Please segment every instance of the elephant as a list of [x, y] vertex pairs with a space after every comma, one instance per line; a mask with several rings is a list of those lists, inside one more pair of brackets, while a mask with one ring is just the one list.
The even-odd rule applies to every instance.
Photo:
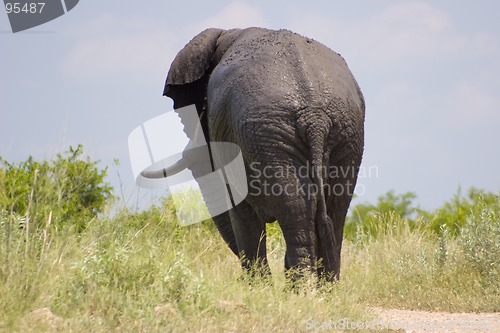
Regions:
[[[341, 55], [314, 40], [286, 30], [274, 30], [253, 27], [227, 30], [210, 28], [198, 34], [177, 54], [170, 67], [164, 87], [163, 95], [172, 98], [175, 110], [195, 104], [208, 147], [211, 142], [230, 142], [240, 147], [244, 162], [249, 191], [244, 200], [224, 213], [213, 217], [213, 221], [232, 252], [239, 257], [243, 268], [250, 271], [256, 265], [269, 274], [266, 247], [266, 223], [278, 222], [286, 244], [285, 271], [302, 276], [306, 272], [332, 282], [339, 278], [344, 224], [356, 183], [364, 148], [365, 101], [359, 86]], [[180, 160], [173, 169], [185, 168], [186, 164]]]

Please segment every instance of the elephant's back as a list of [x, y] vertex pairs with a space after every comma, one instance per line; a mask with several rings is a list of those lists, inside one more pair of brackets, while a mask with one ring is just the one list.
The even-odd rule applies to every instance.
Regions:
[[364, 101], [358, 85], [343, 58], [337, 53], [317, 41], [286, 30], [271, 30], [259, 28], [249, 28], [244, 30], [240, 36], [224, 54], [212, 75], [232, 83], [225, 88], [232, 89], [235, 94], [239, 93], [248, 95], [262, 104], [282, 105], [284, 107], [302, 109], [310, 105], [331, 104], [333, 100], [337, 100], [341, 103], [355, 101], [357, 109], [364, 109]]
[[247, 146], [247, 152], [261, 152], [256, 156], [248, 156], [249, 161], [257, 158], [272, 159], [281, 153], [284, 159], [289, 158], [288, 147], [294, 147], [292, 154], [304, 161], [310, 158], [309, 145], [303, 144], [297, 145], [297, 137], [302, 142], [308, 142], [308, 131], [319, 131], [329, 133], [327, 141], [340, 143], [350, 141], [362, 143], [364, 115], [364, 101], [360, 90], [344, 59], [337, 53], [318, 42], [286, 30], [270, 30], [258, 28], [250, 28], [245, 30], [225, 53], [212, 73], [209, 83], [208, 94], [210, 127], [212, 139], [237, 143], [243, 147]]

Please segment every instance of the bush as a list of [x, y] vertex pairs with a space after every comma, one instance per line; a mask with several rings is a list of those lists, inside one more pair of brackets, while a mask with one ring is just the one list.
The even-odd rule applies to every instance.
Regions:
[[387, 221], [393, 221], [394, 219], [380, 217], [396, 214], [406, 220], [413, 226], [414, 222], [412, 217], [417, 213], [422, 211], [413, 205], [413, 200], [417, 198], [414, 192], [408, 192], [397, 196], [393, 191], [389, 191], [384, 195], [379, 197], [377, 204], [370, 204], [366, 203], [356, 205], [352, 210], [351, 215], [347, 218], [345, 228], [345, 237], [350, 240], [356, 239], [361, 234], [366, 235], [375, 236], [381, 231], [391, 227], [390, 225], [384, 226], [379, 224]]
[[388, 228], [395, 227], [390, 225], [380, 225], [380, 223], [385, 223], [392, 220], [384, 217], [394, 213], [408, 222], [411, 228], [421, 227], [429, 230], [440, 237], [451, 237], [455, 238], [460, 232], [470, 218], [480, 216], [485, 207], [496, 207], [498, 204], [498, 196], [494, 194], [480, 189], [472, 188], [468, 191], [466, 196], [463, 196], [460, 187], [457, 192], [451, 200], [443, 204], [443, 206], [432, 212], [425, 211], [414, 205], [413, 201], [417, 198], [414, 193], [408, 192], [397, 196], [393, 191], [389, 191], [384, 195], [379, 197], [377, 204], [359, 204], [353, 207], [351, 214], [346, 220], [345, 235], [347, 239], [352, 240], [357, 239], [359, 235], [364, 235], [377, 236], [378, 232], [383, 232]]
[[463, 196], [460, 187], [457, 192], [451, 200], [444, 203], [444, 205], [431, 214], [427, 213], [425, 214], [429, 222], [429, 226], [434, 232], [438, 233], [445, 228], [454, 236], [458, 234], [460, 229], [466, 225], [469, 218], [480, 215], [485, 205], [489, 207], [497, 204], [498, 200], [497, 195], [479, 189], [473, 188], [469, 189], [467, 195]]
[[112, 188], [105, 180], [107, 169], [98, 170], [97, 163], [88, 158], [82, 159], [83, 149], [80, 144], [76, 149], [71, 148], [63, 154], [58, 154], [56, 160], [37, 162], [31, 156], [24, 162], [17, 164], [8, 162], [0, 157], [0, 209], [4, 214], [22, 216], [32, 230], [50, 223], [59, 227], [69, 224], [76, 226], [80, 231], [85, 228], [86, 223], [103, 210], [108, 202], [112, 197]]
[[468, 263], [478, 271], [489, 282], [498, 284], [500, 280], [500, 269], [499, 265], [500, 255], [500, 203], [497, 198], [496, 204], [488, 204], [485, 202], [481, 204], [482, 207], [479, 213], [472, 213], [467, 219], [465, 224], [460, 230], [460, 234], [458, 238], [460, 246]]
[[495, 312], [499, 310], [500, 287], [498, 269], [500, 254], [500, 236], [497, 207], [495, 214], [489, 207], [480, 219], [470, 219], [459, 237], [446, 237], [445, 230], [440, 238], [429, 229], [424, 227], [412, 228], [407, 221], [395, 213], [383, 214], [378, 215], [380, 229], [375, 236], [360, 233], [355, 242], [346, 241], [343, 253], [343, 262], [341, 283], [352, 284], [359, 298], [359, 302], [373, 306], [440, 311], [478, 311]]

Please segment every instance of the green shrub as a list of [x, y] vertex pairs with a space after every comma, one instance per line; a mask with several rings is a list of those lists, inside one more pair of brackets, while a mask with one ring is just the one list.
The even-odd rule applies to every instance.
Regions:
[[458, 238], [461, 249], [467, 262], [478, 271], [488, 282], [500, 284], [500, 203], [497, 198], [496, 204], [488, 204], [486, 201], [481, 204], [482, 207], [478, 214], [474, 212], [466, 219], [465, 225], [460, 229], [460, 234]]
[[497, 204], [498, 199], [495, 194], [475, 188], [469, 189], [466, 196], [463, 196], [460, 187], [450, 201], [444, 203], [442, 207], [438, 209], [431, 214], [427, 213], [425, 215], [429, 222], [429, 227], [435, 232], [439, 234], [444, 226], [454, 237], [458, 234], [460, 229], [466, 225], [468, 219], [473, 215], [480, 215], [484, 205], [489, 206]]
[[345, 237], [350, 240], [354, 240], [360, 235], [367, 235], [376, 236], [378, 233], [391, 227], [391, 225], [384, 226], [380, 224], [389, 221], [395, 221], [395, 219], [389, 218], [381, 218], [381, 217], [395, 214], [403, 218], [413, 226], [415, 221], [411, 218], [416, 214], [422, 210], [414, 206], [413, 200], [416, 199], [416, 194], [412, 192], [408, 192], [397, 196], [392, 190], [383, 195], [378, 197], [378, 202], [374, 204], [365, 203], [354, 206], [349, 217], [347, 218], [345, 228]]
[[365, 203], [356, 205], [351, 209], [351, 213], [346, 220], [345, 231], [345, 237], [350, 240], [358, 239], [360, 235], [365, 235], [377, 236], [377, 232], [383, 232], [388, 228], [395, 227], [390, 225], [385, 226], [379, 224], [394, 220], [392, 219], [383, 218], [389, 214], [395, 214], [401, 217], [408, 222], [411, 228], [418, 227], [425, 228], [442, 238], [445, 232], [447, 237], [455, 237], [459, 234], [461, 229], [467, 224], [467, 220], [473, 216], [480, 216], [484, 207], [493, 207], [498, 204], [498, 197], [493, 193], [474, 188], [469, 189], [466, 196], [463, 196], [460, 187], [457, 192], [451, 200], [445, 203], [439, 208], [432, 212], [425, 211], [415, 206], [414, 201], [417, 197], [414, 193], [408, 192], [397, 196], [393, 191], [389, 191], [384, 195], [379, 197], [376, 204]]
[[412, 228], [407, 220], [394, 213], [379, 215], [379, 226], [389, 226], [378, 231], [375, 237], [366, 237], [359, 241], [353, 242], [347, 241], [343, 252], [342, 283], [351, 285], [359, 297], [359, 301], [373, 306], [440, 311], [489, 311], [494, 312], [499, 310], [500, 285], [498, 276], [500, 233], [498, 229], [498, 222], [491, 223], [498, 215], [498, 208], [496, 213], [485, 212], [481, 219], [469, 220], [470, 224], [463, 228], [468, 230], [458, 237], [447, 237], [445, 230], [439, 239], [430, 229], [424, 227]]
[[82, 159], [83, 149], [80, 144], [76, 149], [71, 148], [63, 154], [58, 154], [56, 160], [37, 162], [30, 156], [25, 162], [17, 163], [10, 163], [0, 157], [0, 211], [25, 217], [26, 222], [32, 231], [49, 223], [58, 227], [69, 224], [76, 226], [78, 230], [84, 229], [87, 222], [103, 210], [108, 202], [112, 197], [112, 188], [105, 180], [107, 169], [99, 170], [97, 163], [89, 158]]

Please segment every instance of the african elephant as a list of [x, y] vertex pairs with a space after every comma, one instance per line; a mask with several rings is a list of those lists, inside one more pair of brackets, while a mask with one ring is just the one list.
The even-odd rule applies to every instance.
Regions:
[[240, 146], [246, 170], [249, 192], [245, 200], [229, 211], [213, 218], [221, 235], [232, 251], [242, 259], [242, 267], [248, 268], [257, 263], [267, 270], [265, 223], [278, 221], [286, 243], [285, 269], [296, 268], [314, 272], [330, 281], [339, 277], [344, 222], [356, 182], [364, 145], [364, 122], [365, 102], [359, 87], [342, 57], [318, 42], [286, 30], [270, 30], [261, 28], [231, 29], [208, 29], [195, 36], [177, 55], [171, 65], [164, 88], [164, 95], [173, 99], [175, 109], [195, 104], [207, 142], [229, 142]]

